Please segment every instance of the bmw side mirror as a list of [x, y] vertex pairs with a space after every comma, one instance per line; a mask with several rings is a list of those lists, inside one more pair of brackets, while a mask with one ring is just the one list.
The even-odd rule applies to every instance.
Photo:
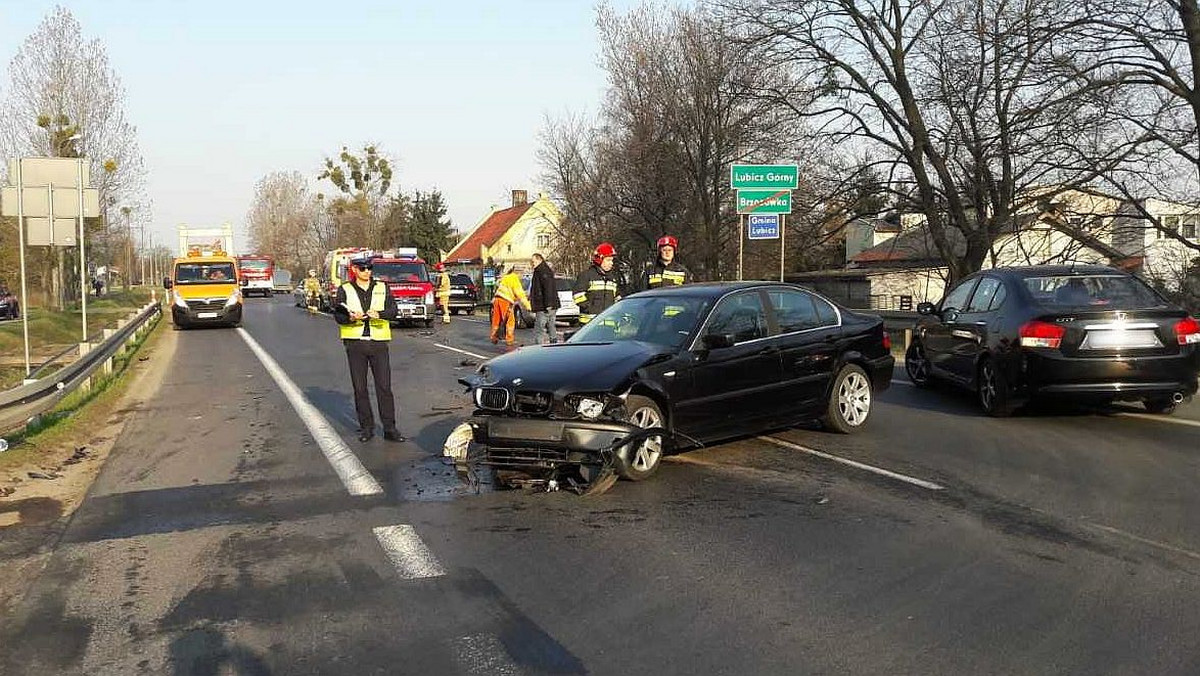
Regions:
[[936, 314], [936, 308], [935, 304], [928, 302], [922, 302], [917, 305], [916, 311], [920, 315], [931, 315]]
[[732, 347], [735, 343], [734, 338], [732, 334], [707, 334], [703, 336], [702, 343], [705, 348], [709, 350], [714, 350]]

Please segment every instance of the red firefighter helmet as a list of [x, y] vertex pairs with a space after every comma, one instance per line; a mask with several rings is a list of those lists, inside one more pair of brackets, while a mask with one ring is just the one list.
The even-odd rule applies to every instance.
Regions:
[[445, 270], [445, 266], [443, 262], [437, 262], [434, 267], [436, 271], [440, 272], [444, 272]]
[[668, 235], [664, 235], [657, 240], [657, 248], [660, 249], [665, 246], [669, 246], [674, 249], [678, 249], [678, 241], [674, 236]]
[[595, 249], [593, 256], [593, 263], [600, 264], [603, 258], [610, 257], [615, 257], [616, 253], [615, 247], [609, 243], [605, 242], [599, 244]]

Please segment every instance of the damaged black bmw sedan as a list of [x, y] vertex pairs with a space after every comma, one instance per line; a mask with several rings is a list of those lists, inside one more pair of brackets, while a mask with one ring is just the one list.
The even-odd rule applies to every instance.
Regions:
[[475, 467], [488, 466], [499, 483], [594, 492], [606, 490], [617, 477], [642, 481], [656, 472], [665, 453], [816, 419], [833, 432], [850, 433], [862, 428], [870, 416], [873, 393], [889, 387], [894, 365], [889, 338], [879, 317], [852, 312], [802, 287], [768, 281], [688, 285], [643, 292], [621, 299], [562, 344], [526, 347], [483, 363], [474, 375], [460, 380], [473, 395], [476, 411], [447, 438], [444, 451], [466, 476], [474, 476]]

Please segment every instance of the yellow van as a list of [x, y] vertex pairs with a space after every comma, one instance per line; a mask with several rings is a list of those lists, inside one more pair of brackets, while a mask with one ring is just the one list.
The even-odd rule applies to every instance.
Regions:
[[197, 249], [189, 251], [187, 256], [174, 259], [172, 267], [172, 274], [165, 282], [170, 294], [172, 322], [180, 329], [201, 325], [223, 325], [233, 327], [239, 326], [242, 319], [243, 301], [238, 279], [235, 259], [221, 251], [201, 251]]

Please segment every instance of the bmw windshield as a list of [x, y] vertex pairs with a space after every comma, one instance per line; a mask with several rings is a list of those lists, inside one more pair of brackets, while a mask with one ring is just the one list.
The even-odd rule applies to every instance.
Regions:
[[681, 347], [707, 312], [710, 302], [707, 298], [680, 296], [643, 296], [639, 295], [620, 301], [597, 316], [571, 337], [570, 343], [598, 343], [622, 341], [641, 341], [673, 349]]

